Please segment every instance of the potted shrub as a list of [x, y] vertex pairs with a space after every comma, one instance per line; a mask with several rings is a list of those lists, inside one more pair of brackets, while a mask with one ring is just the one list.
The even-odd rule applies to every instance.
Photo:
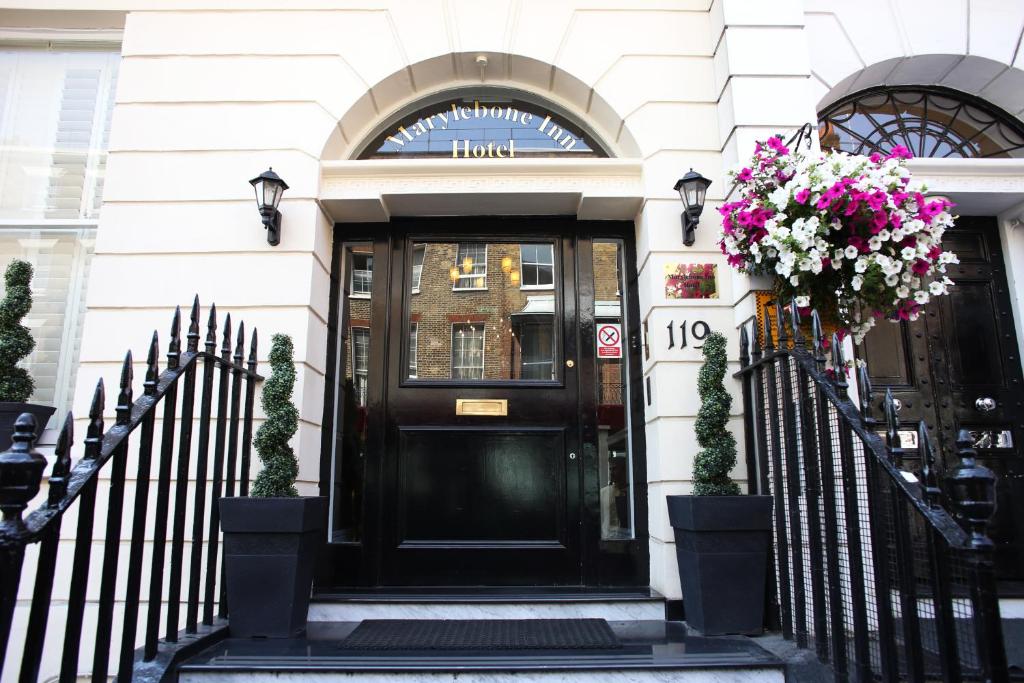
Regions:
[[701, 448], [694, 463], [694, 495], [667, 496], [669, 518], [674, 531], [686, 620], [690, 627], [705, 635], [756, 634], [762, 632], [769, 547], [771, 538], [772, 496], [741, 495], [738, 485], [728, 476], [736, 463], [736, 441], [726, 427], [732, 400], [723, 383], [727, 367], [726, 339], [718, 332], [708, 336], [703, 349], [705, 360], [697, 378], [701, 403], [695, 425], [696, 437]]
[[249, 497], [220, 498], [219, 503], [221, 527], [224, 533], [225, 580], [229, 613], [229, 627], [232, 637], [267, 637], [284, 638], [301, 636], [305, 631], [316, 554], [323, 543], [326, 528], [327, 502], [326, 497], [299, 497], [295, 487], [298, 465], [289, 441], [297, 430], [298, 413], [291, 399], [295, 380], [292, 339], [286, 335], [273, 336], [270, 354], [271, 375], [264, 384], [261, 401], [267, 419], [257, 431], [254, 443], [263, 467], [253, 484]]
[[16, 365], [33, 351], [36, 344], [29, 330], [20, 322], [33, 306], [30, 285], [33, 275], [33, 268], [27, 261], [15, 260], [8, 265], [4, 275], [6, 294], [0, 305], [0, 452], [10, 449], [14, 423], [19, 415], [26, 412], [33, 414], [36, 421], [36, 438], [40, 436], [55, 408], [51, 406], [26, 403], [34, 390], [35, 384], [28, 371]]

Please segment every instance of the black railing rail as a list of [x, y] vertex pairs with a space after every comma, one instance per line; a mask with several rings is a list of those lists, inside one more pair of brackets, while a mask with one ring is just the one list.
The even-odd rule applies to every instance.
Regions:
[[873, 395], [865, 366], [857, 367], [859, 409], [848, 395], [846, 363], [839, 337], [825, 340], [817, 310], [811, 313], [810, 346], [801, 328], [800, 313], [794, 301], [787, 309], [776, 303], [774, 324], [765, 316], [763, 342], [745, 326], [740, 329], [740, 371], [734, 375], [742, 381], [748, 470], [758, 492], [775, 497], [773, 588], [769, 601], [783, 633], [830, 665], [838, 681], [960, 680], [1007, 681], [1008, 675], [994, 575], [993, 546], [985, 531], [994, 511], [994, 474], [980, 465], [969, 434], [962, 430], [958, 442], [960, 465], [947, 473], [944, 496], [926, 426], [918, 425], [918, 472], [905, 472], [894, 401], [887, 391], [884, 403], [887, 418], [883, 426], [867, 416]]
[[[41, 488], [46, 459], [34, 450], [35, 421], [31, 414], [22, 414], [16, 421], [12, 448], [0, 455], [0, 663], [13, 681], [15, 663], [8, 661], [8, 646], [19, 603], [19, 590], [28, 546], [38, 545], [18, 680], [26, 682], [38, 680], [51, 609], [58, 555], [70, 543], [70, 572], [66, 603], [59, 604], [64, 619], [59, 678], [62, 683], [76, 681], [81, 674], [105, 683], [114, 671], [119, 681], [131, 681], [136, 661], [150, 662], [200, 628], [199, 606], [202, 602], [202, 624], [214, 625], [214, 603], [219, 600], [219, 616], [227, 616], [223, 593], [217, 594], [219, 523], [215, 501], [222, 495], [247, 495], [255, 388], [262, 377], [257, 374], [257, 333], [253, 330], [246, 360], [244, 325], [239, 326], [232, 356], [231, 315], [225, 316], [221, 352], [216, 354], [218, 321], [215, 305], [209, 309], [204, 350], [200, 350], [199, 297], [194, 298], [184, 353], [181, 349], [181, 310], [174, 311], [164, 372], [158, 371], [159, 343], [156, 331], [149, 346], [142, 396], [133, 401], [133, 360], [130, 350], [123, 361], [113, 427], [104, 430], [105, 387], [101, 378], [95, 387], [81, 459], [72, 467], [73, 417], [69, 412], [60, 430], [45, 500], [27, 517], [23, 513]], [[95, 615], [95, 628], [84, 634], [93, 543], [102, 546], [98, 599], [88, 605]], [[106, 498], [103, 535], [94, 537], [98, 495]], [[61, 538], [61, 524], [70, 510], [77, 519], [73, 540]], [[125, 497], [129, 460], [135, 467], [134, 495], [126, 514]], [[202, 367], [199, 421], [194, 421], [196, 375]], [[186, 557], [186, 520], [191, 511], [191, 556]], [[126, 558], [122, 550], [122, 525], [131, 524]], [[213, 421], [215, 434], [212, 463], [212, 485], [207, 485]], [[156, 486], [153, 519], [148, 521], [151, 487]], [[195, 461], [191, 463], [193, 430], [199, 430]], [[158, 413], [162, 407], [159, 441], [154, 454]], [[214, 374], [220, 374], [214, 418]], [[186, 616], [182, 625], [180, 603], [186, 604]], [[143, 579], [148, 577], [148, 593], [142, 594]], [[208, 523], [204, 556], [204, 523]]]

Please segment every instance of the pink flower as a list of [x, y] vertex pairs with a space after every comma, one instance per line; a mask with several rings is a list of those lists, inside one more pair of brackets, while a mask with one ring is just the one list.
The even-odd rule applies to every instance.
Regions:
[[929, 262], [925, 260], [921, 259], [917, 259], [911, 267], [913, 272], [918, 275], [925, 275], [929, 270], [931, 266]]
[[742, 182], [747, 182], [752, 179], [753, 173], [750, 168], [745, 167], [738, 173], [736, 177], [737, 181]]
[[794, 197], [795, 201], [800, 204], [805, 204], [810, 196], [810, 190], [807, 188], [805, 188], [796, 193]]
[[866, 241], [863, 237], [857, 236], [855, 235], [848, 238], [847, 241], [848, 245], [853, 246], [858, 249], [861, 253], [866, 253], [870, 251]]
[[871, 221], [871, 234], [875, 235], [879, 233], [884, 229], [888, 222], [889, 219], [888, 215], [883, 211], [879, 210], [874, 212]]
[[859, 210], [860, 206], [860, 201], [854, 200], [847, 204], [846, 209], [845, 207], [844, 215], [848, 217], [853, 215]]
[[910, 159], [914, 157], [910, 150], [903, 146], [895, 146], [890, 152], [886, 159], [890, 159], [894, 158], [899, 159]]

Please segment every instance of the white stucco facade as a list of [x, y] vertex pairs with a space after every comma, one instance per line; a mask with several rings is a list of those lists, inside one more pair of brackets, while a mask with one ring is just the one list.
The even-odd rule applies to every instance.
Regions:
[[[412, 215], [573, 214], [585, 219], [631, 220], [635, 223], [640, 314], [651, 332], [643, 371], [652, 388], [644, 425], [647, 441], [651, 587], [672, 599], [681, 595], [664, 496], [687, 492], [697, 445], [693, 435], [700, 350], [667, 347], [666, 324], [699, 318], [730, 337], [730, 356], [736, 368], [736, 327], [754, 313], [749, 281], [730, 272], [717, 248], [717, 211], [729, 189], [723, 171], [752, 151], [754, 140], [816, 122], [819, 109], [856, 90], [883, 84], [944, 85], [985, 99], [1020, 118], [1024, 113], [1024, 0], [438, 0], [7, 0], [0, 12], [0, 37], [11, 41], [119, 39], [122, 49], [102, 206], [91, 269], [74, 412], [84, 417], [97, 377], [114, 384], [126, 346], [141, 360], [153, 328], [164, 334], [174, 307], [199, 299], [261, 331], [289, 333], [295, 340], [300, 428], [295, 440], [301, 491], [314, 492], [319, 483], [327, 349], [328, 299], [334, 224]], [[435, 93], [478, 85], [521, 90], [556, 105], [591, 130], [614, 154], [608, 159], [357, 161], [352, 157], [383, 123]], [[1016, 160], [919, 160], [910, 165], [969, 214], [998, 215], [1019, 332], [1024, 328], [1024, 164]], [[269, 166], [287, 180], [281, 245], [268, 246], [247, 180]], [[664, 265], [677, 262], [719, 264], [718, 299], [685, 301], [665, 298]], [[683, 247], [675, 180], [692, 167], [714, 180], [694, 246]], [[741, 399], [734, 383], [733, 428], [741, 447], [736, 479], [745, 479]]]

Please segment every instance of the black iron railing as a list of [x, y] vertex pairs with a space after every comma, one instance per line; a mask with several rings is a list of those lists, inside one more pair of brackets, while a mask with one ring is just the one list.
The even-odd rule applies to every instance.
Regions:
[[[24, 510], [40, 490], [46, 459], [34, 451], [35, 419], [28, 413], [17, 418], [12, 448], [0, 456], [0, 664], [13, 681], [16, 657], [7, 651], [14, 622], [25, 632], [18, 681], [37, 681], [47, 635], [62, 637], [59, 680], [64, 683], [86, 676], [105, 683], [114, 671], [119, 681], [130, 681], [137, 662], [151, 662], [205, 626], [213, 626], [215, 608], [222, 619], [227, 613], [218, 561], [220, 531], [216, 501], [219, 497], [248, 494], [254, 397], [257, 382], [257, 335], [254, 329], [246, 362], [244, 325], [240, 325], [232, 356], [230, 314], [225, 318], [221, 351], [217, 355], [217, 307], [209, 310], [205, 349], [200, 352], [199, 297], [193, 303], [185, 350], [181, 353], [180, 309], [174, 313], [164, 372], [158, 369], [159, 342], [155, 331], [149, 349], [143, 396], [133, 402], [133, 364], [131, 351], [123, 361], [114, 427], [104, 430], [105, 389], [102, 379], [96, 384], [82, 456], [72, 468], [72, 416], [69, 412], [60, 431], [44, 503], [25, 518]], [[19, 589], [28, 547], [36, 546], [32, 596], [19, 598]], [[93, 544], [102, 545], [98, 593], [88, 591]], [[54, 601], [57, 560], [70, 555], [61, 576], [71, 581]], [[69, 511], [77, 521], [73, 539], [61, 537], [61, 525]], [[162, 408], [155, 482], [152, 476], [158, 409]], [[195, 420], [196, 382], [201, 368], [199, 419]], [[102, 536], [93, 533], [97, 515], [104, 516]], [[121, 527], [131, 524], [126, 557]], [[134, 489], [131, 501], [125, 507], [126, 481]], [[150, 522], [151, 485], [155, 485], [155, 504]], [[136, 467], [135, 480], [128, 479], [129, 463]], [[194, 460], [192, 454], [194, 431], [198, 432]], [[86, 619], [96, 627], [82, 630]]]
[[740, 356], [748, 462], [758, 492], [774, 496], [774, 591], [771, 597], [783, 634], [830, 664], [838, 681], [1009, 680], [993, 568], [993, 545], [984, 532], [994, 510], [994, 474], [976, 463], [970, 435], [961, 431], [959, 467], [947, 473], [948, 498], [940, 486], [933, 451], [923, 422], [918, 428], [918, 472], [904, 472], [894, 403], [887, 391], [885, 437], [867, 413], [872, 393], [865, 366], [858, 368], [859, 409], [849, 397], [845, 360], [839, 338], [824, 340], [817, 312], [812, 312], [810, 349], [800, 327], [799, 309], [793, 304], [785, 310], [777, 304], [775, 329], [766, 315], [762, 341], [742, 327]]

